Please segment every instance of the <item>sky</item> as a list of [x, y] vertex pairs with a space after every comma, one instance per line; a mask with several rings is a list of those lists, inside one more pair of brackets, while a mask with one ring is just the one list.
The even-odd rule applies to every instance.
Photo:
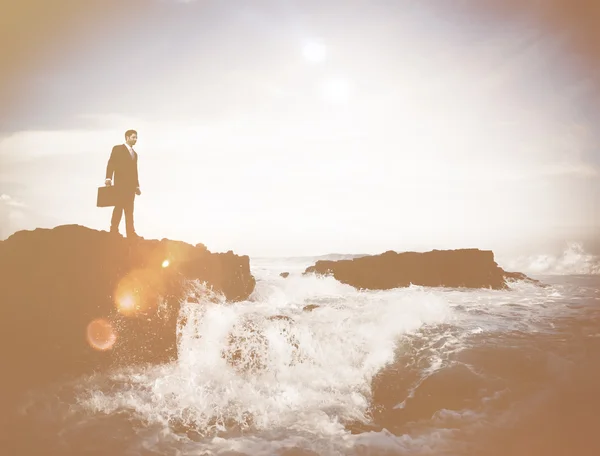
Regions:
[[111, 147], [123, 143], [125, 130], [137, 129], [141, 195], [135, 200], [136, 231], [146, 238], [169, 238], [204, 244], [212, 251], [232, 251], [253, 256], [285, 256], [463, 248], [472, 247], [501, 251], [542, 248], [560, 242], [600, 237], [600, 58], [600, 7], [587, 0], [512, 1], [474, 0], [291, 0], [221, 1], [211, 0], [31, 1], [9, 2], [0, 21], [0, 240], [19, 230], [73, 223], [108, 231], [112, 209], [95, 207], [97, 187], [102, 185]]

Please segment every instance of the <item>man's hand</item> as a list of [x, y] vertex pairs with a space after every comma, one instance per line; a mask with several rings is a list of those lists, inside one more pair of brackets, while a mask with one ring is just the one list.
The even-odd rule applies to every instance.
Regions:
[[111, 186], [112, 184], [112, 180], [108, 178], [108, 179], [105, 180], [105, 186]]
[[135, 191], [136, 195], [139, 195], [137, 196], [141, 195], [141, 192], [140, 187], [137, 187]]

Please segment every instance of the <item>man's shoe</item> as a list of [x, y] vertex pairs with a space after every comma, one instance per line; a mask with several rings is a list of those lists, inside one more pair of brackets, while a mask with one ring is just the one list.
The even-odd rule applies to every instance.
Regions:
[[136, 240], [140, 240], [144, 238], [138, 235], [138, 234], [134, 232], [134, 233], [127, 234], [127, 238], [129, 239]]
[[110, 230], [109, 233], [114, 236], [117, 236], [122, 237], [122, 234], [117, 230]]

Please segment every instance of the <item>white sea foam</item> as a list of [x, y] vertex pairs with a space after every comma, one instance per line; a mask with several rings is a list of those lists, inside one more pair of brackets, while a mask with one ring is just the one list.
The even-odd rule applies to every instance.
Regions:
[[[350, 422], [369, 422], [372, 378], [392, 360], [407, 338], [416, 336], [426, 341], [421, 355], [429, 358], [428, 364], [424, 364], [421, 380], [443, 368], [449, 354], [462, 349], [471, 337], [488, 331], [535, 326], [540, 314], [548, 311], [547, 300], [561, 300], [561, 287], [540, 288], [526, 283], [515, 283], [510, 291], [486, 290], [445, 290], [414, 286], [393, 290], [360, 292], [329, 277], [295, 274], [285, 279], [278, 275], [281, 263], [265, 264], [257, 272], [257, 287], [248, 301], [231, 304], [209, 296], [201, 304], [187, 303], [182, 307], [177, 362], [169, 365], [113, 372], [106, 388], [98, 381], [80, 397], [80, 403], [88, 411], [110, 413], [125, 410], [146, 423], [148, 431], [144, 445], [165, 444], [166, 440], [184, 438], [186, 445], [176, 444], [183, 454], [216, 454], [236, 450], [248, 454], [273, 454], [283, 448], [304, 448], [322, 454], [353, 454], [348, 448], [364, 445], [381, 446], [388, 452], [426, 444], [416, 436], [395, 437], [382, 432], [352, 436], [343, 424]], [[191, 430], [199, 435], [199, 441], [188, 441], [185, 434]], [[156, 426], [163, 430], [156, 441]], [[305, 310], [309, 303], [317, 307]], [[437, 330], [440, 324], [449, 329]]]
[[542, 254], [523, 256], [507, 260], [498, 259], [504, 270], [517, 271], [533, 274], [562, 275], [575, 275], [579, 274], [588, 275], [593, 275], [600, 274], [600, 257], [592, 254], [585, 251], [581, 243], [575, 242], [568, 242], [562, 253], [557, 255], [548, 253]]
[[[398, 336], [417, 330], [424, 325], [445, 322], [450, 316], [450, 308], [443, 296], [418, 288], [376, 292], [359, 292], [330, 278], [306, 276], [259, 282], [251, 301], [229, 304], [209, 302], [183, 305], [177, 363], [136, 372], [114, 373], [112, 380], [127, 386], [123, 389], [93, 390], [81, 401], [94, 411], [111, 412], [127, 409], [148, 422], [168, 426], [176, 423], [205, 435], [212, 435], [232, 429], [251, 429], [255, 432], [275, 432], [284, 428], [300, 435], [327, 436], [345, 434], [343, 421], [367, 421], [372, 377], [385, 365], [393, 361]], [[320, 306], [310, 311], [302, 310], [307, 303]]]

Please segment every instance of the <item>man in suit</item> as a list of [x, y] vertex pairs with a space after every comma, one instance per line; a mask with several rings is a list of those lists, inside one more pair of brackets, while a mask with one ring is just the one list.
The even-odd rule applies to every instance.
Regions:
[[116, 203], [112, 214], [110, 232], [114, 234], [119, 234], [119, 227], [123, 212], [125, 213], [126, 232], [128, 238], [135, 238], [140, 237], [135, 233], [133, 215], [135, 195], [141, 195], [140, 187], [138, 177], [138, 154], [132, 149], [137, 141], [137, 132], [134, 130], [128, 130], [125, 134], [126, 140], [124, 144], [114, 146], [107, 164], [105, 185], [109, 186], [113, 185], [113, 173], [114, 175], [114, 185], [118, 195], [117, 203]]

